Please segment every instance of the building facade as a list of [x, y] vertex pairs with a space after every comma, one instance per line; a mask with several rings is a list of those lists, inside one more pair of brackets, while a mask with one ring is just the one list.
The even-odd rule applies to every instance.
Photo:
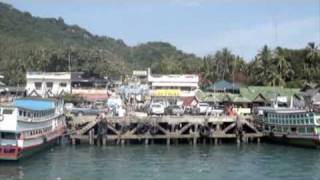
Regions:
[[151, 91], [150, 89], [151, 96], [167, 96], [188, 97], [192, 97], [196, 95], [196, 92], [199, 88], [199, 79], [198, 75], [192, 74], [186, 74], [180, 75], [176, 74], [166, 75], [151, 75], [150, 71], [149, 70], [148, 77], [148, 81]]
[[84, 100], [92, 102], [97, 101], [103, 101], [108, 99], [108, 90], [107, 88], [110, 83], [109, 80], [101, 78], [95, 77], [91, 77], [85, 76], [84, 72], [72, 72], [71, 77], [71, 93], [78, 96], [83, 98]]
[[27, 96], [33, 96], [52, 97], [59, 96], [67, 93], [70, 94], [71, 92], [71, 73], [69, 72], [27, 72], [26, 77], [26, 90]]

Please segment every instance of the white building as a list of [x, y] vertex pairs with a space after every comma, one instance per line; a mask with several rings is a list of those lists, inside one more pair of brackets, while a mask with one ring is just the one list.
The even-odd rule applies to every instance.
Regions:
[[71, 93], [71, 73], [67, 72], [27, 72], [26, 77], [26, 82], [27, 80], [26, 87], [27, 95], [30, 96], [42, 96], [47, 97], [58, 96], [65, 93]]
[[199, 84], [199, 79], [198, 75], [192, 74], [186, 74], [180, 75], [176, 74], [166, 75], [151, 75], [150, 71], [149, 70], [148, 77], [148, 82], [150, 86], [151, 90], [151, 95], [154, 96], [173, 96], [188, 97], [195, 96], [196, 91], [199, 87], [198, 82]]

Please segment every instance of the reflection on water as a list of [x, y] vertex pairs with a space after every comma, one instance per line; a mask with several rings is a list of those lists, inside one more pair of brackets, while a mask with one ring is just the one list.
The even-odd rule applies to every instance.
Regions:
[[23, 179], [23, 172], [22, 167], [18, 164], [20, 163], [12, 162], [0, 162], [0, 180], [15, 179]]
[[176, 146], [156, 145], [145, 146], [141, 145], [97, 147], [87, 146], [58, 146], [19, 162], [14, 162], [8, 163], [0, 162], [0, 180], [5, 179], [28, 179], [32, 180], [37, 179], [59, 179], [63, 180], [68, 179], [126, 179], [140, 180], [147, 179], [157, 179], [161, 180], [180, 179], [186, 180], [190, 179], [257, 179], [264, 180], [275, 179], [319, 179], [320, 175], [320, 150], [298, 148], [265, 144], [252, 144], [250, 145], [226, 145], [214, 146], [202, 145], [196, 146], [180, 145]]

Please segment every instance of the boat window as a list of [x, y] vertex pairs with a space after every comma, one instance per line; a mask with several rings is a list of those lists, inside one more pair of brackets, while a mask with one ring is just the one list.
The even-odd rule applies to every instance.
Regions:
[[307, 133], [313, 133], [313, 128], [311, 127], [307, 127]]
[[20, 109], [19, 114], [20, 117], [21, 115], [22, 117], [23, 113]]
[[16, 134], [15, 133], [7, 132], [2, 132], [1, 135], [1, 139], [16, 139]]
[[24, 110], [23, 112], [23, 116], [26, 116], [26, 112]]
[[305, 127], [301, 127], [299, 128], [298, 129], [299, 133], [305, 133]]
[[309, 124], [310, 123], [309, 119], [306, 119], [306, 124]]
[[313, 124], [314, 124], [314, 119], [312, 119], [314, 118], [310, 119], [310, 123]]
[[6, 114], [8, 115], [13, 113], [13, 109], [3, 109], [3, 112], [1, 113]]

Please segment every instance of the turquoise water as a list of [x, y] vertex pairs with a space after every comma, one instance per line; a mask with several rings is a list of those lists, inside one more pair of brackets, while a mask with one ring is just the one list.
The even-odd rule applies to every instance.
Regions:
[[320, 179], [320, 150], [299, 148], [265, 144], [252, 144], [239, 146], [235, 145], [221, 145], [217, 146], [201, 145], [194, 147], [191, 145], [174, 145], [170, 146], [162, 145], [133, 145], [125, 146], [91, 147], [86, 145], [73, 147], [68, 145], [57, 146], [46, 151], [24, 160], [17, 163], [8, 163], [0, 162], [0, 180], [6, 179], [55, 180], [59, 179], [64, 180], [94, 179], [145, 180], [153, 179], [162, 180], [188, 180], [215, 179], [219, 180], [238, 179], [257, 179], [261, 180], [280, 179]]

